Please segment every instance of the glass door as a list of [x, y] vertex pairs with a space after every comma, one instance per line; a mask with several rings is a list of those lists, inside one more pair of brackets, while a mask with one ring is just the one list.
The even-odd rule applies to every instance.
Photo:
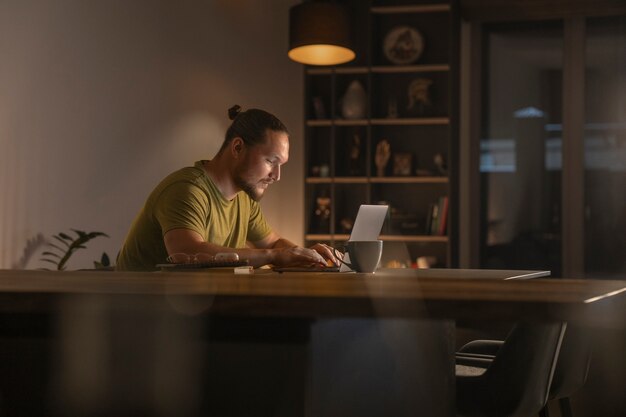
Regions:
[[626, 267], [626, 113], [626, 15], [544, 21], [494, 23], [482, 25], [480, 125], [479, 205], [480, 225], [478, 233], [480, 268], [549, 269], [554, 276], [601, 278], [623, 277]]
[[585, 116], [584, 139], [584, 205], [585, 227], [584, 264], [586, 276], [597, 278], [623, 278], [626, 271], [626, 56], [626, 15], [613, 17], [589, 18], [586, 23], [585, 96], [584, 104]]
[[562, 133], [563, 25], [561, 21], [485, 25], [483, 34], [484, 44], [482, 117], [480, 147], [481, 228], [480, 244], [481, 268], [548, 269], [555, 275], [561, 274], [561, 157]]

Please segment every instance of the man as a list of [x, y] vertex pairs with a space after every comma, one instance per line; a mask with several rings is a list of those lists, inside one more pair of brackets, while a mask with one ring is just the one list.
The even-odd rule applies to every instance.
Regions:
[[198, 254], [237, 253], [240, 259], [246, 259], [255, 267], [270, 264], [278, 266], [303, 265], [325, 265], [327, 260], [336, 261], [331, 249], [326, 245], [318, 244], [309, 249], [300, 247], [281, 237], [269, 227], [258, 203], [270, 184], [280, 180], [281, 166], [287, 162], [289, 150], [289, 137], [286, 127], [274, 116], [262, 110], [252, 109], [242, 112], [238, 105], [229, 109], [229, 117], [233, 121], [226, 134], [224, 142], [213, 160], [196, 162], [195, 166], [184, 168], [169, 175], [153, 191], [133, 223], [117, 260], [117, 270], [154, 270], [156, 264], [164, 263], [169, 255], [181, 253]]

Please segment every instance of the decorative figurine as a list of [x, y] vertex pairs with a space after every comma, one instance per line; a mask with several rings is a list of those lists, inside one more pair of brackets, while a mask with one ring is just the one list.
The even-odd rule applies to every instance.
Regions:
[[354, 223], [352, 219], [348, 217], [345, 217], [341, 219], [339, 223], [341, 232], [346, 234], [351, 233]]
[[365, 90], [362, 85], [358, 80], [355, 80], [350, 83], [341, 103], [342, 114], [345, 119], [361, 119], [366, 117], [367, 97]]
[[312, 231], [319, 233], [328, 233], [330, 230], [330, 211], [331, 201], [330, 197], [326, 196], [318, 196], [316, 199], [316, 206], [313, 213], [312, 224]]
[[420, 116], [427, 114], [432, 106], [429, 89], [433, 82], [429, 79], [421, 78], [417, 78], [410, 83], [408, 90], [408, 100], [409, 100], [407, 108], [408, 111], [417, 113]]
[[396, 152], [393, 156], [393, 176], [407, 176], [411, 175], [412, 169], [412, 154], [404, 152]]
[[362, 175], [360, 164], [361, 142], [359, 134], [355, 132], [352, 138], [349, 154], [349, 174], [352, 176], [357, 176]]
[[442, 153], [438, 153], [434, 155], [433, 160], [439, 174], [444, 176], [448, 175], [448, 170], [447, 163], [443, 154]]
[[382, 177], [385, 173], [385, 169], [389, 160], [391, 152], [390, 150], [390, 146], [389, 142], [385, 139], [384, 139], [377, 143], [375, 158], [375, 164], [377, 168], [377, 176]]

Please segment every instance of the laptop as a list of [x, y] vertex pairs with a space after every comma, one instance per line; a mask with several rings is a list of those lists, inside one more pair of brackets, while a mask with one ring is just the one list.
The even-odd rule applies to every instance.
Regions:
[[[388, 205], [364, 205], [360, 206], [348, 241], [365, 241], [378, 240], [384, 222], [388, 211]], [[274, 271], [281, 272], [348, 272], [352, 270], [342, 263], [340, 267], [335, 266], [331, 267], [282, 267], [274, 268]], [[349, 262], [349, 255], [345, 253], [344, 262]]]
[[359, 208], [352, 231], [350, 236], [349, 241], [365, 241], [378, 240], [388, 209], [388, 205], [361, 205]]

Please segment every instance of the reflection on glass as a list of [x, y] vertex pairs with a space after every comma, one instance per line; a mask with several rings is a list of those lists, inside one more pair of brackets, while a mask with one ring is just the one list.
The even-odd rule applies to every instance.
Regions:
[[563, 29], [562, 22], [526, 22], [518, 24], [494, 25], [486, 29], [485, 98], [483, 109], [481, 152], [481, 267], [492, 268], [547, 269], [556, 276], [560, 275], [561, 267], [560, 217], [561, 203], [561, 156]]
[[587, 20], [586, 36], [585, 107], [584, 158], [585, 166], [585, 272], [588, 277], [614, 278], [623, 277], [626, 270], [626, 180], [626, 16], [618, 16], [603, 18], [591, 18]]

